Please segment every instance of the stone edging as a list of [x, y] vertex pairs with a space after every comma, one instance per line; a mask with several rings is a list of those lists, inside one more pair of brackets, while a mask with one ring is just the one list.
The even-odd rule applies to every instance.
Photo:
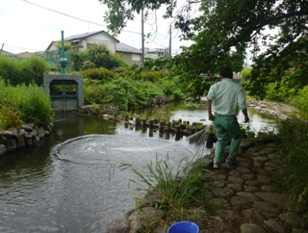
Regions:
[[296, 108], [297, 107], [290, 106], [286, 104], [269, 101], [264, 101], [266, 100], [261, 101], [261, 100], [254, 99], [254, 100], [248, 103], [248, 107], [252, 108], [261, 113], [265, 113], [277, 118], [282, 119], [284, 120], [288, 118], [293, 114], [290, 113], [294, 112], [293, 115], [298, 112]]
[[8, 130], [0, 131], [0, 156], [8, 152], [12, 151], [29, 146], [35, 145], [42, 139], [49, 136], [51, 134], [53, 127], [53, 123], [51, 123], [47, 125], [40, 124], [36, 125], [33, 123], [28, 123], [30, 124], [25, 124], [21, 126], [17, 129]]

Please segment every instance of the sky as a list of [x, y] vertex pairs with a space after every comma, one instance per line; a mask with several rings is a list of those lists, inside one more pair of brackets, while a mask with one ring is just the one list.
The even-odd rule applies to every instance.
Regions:
[[[104, 13], [108, 9], [96, 0], [4, 0], [0, 0], [0, 49], [13, 53], [44, 51], [52, 41], [61, 40], [61, 31], [64, 31], [64, 38], [74, 35], [102, 30], [107, 31], [107, 26], [103, 19]], [[160, 48], [169, 48], [169, 36], [170, 22], [172, 25], [172, 19], [167, 20], [162, 18], [162, 11], [150, 15], [149, 19], [144, 23], [144, 30], [145, 34], [151, 33], [151, 37], [145, 40], [145, 46], [151, 49]], [[141, 16], [136, 14], [134, 22], [129, 22], [127, 27], [116, 37], [120, 42], [134, 47], [140, 49], [141, 47]], [[179, 40], [179, 31], [173, 29], [171, 34], [172, 46], [172, 54], [174, 55], [180, 52], [180, 46], [189, 46], [192, 42], [184, 42]]]

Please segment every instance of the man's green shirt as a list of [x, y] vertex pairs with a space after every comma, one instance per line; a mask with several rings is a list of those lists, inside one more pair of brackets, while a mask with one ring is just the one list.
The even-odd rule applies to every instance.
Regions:
[[247, 106], [246, 101], [246, 96], [242, 86], [234, 82], [233, 81], [233, 80], [228, 78], [224, 78], [223, 80], [217, 83], [216, 83], [211, 86], [207, 97], [211, 100], [213, 101], [213, 111], [218, 114], [223, 115], [236, 115], [237, 113], [237, 107], [238, 107], [242, 110], [243, 110], [248, 107]]

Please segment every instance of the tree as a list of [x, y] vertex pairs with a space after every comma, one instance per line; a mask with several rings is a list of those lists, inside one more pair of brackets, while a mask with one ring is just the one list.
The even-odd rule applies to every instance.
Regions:
[[[176, 74], [181, 76], [187, 85], [187, 90], [197, 96], [203, 94], [204, 90], [208, 89], [210, 82], [215, 76], [221, 67], [230, 63], [230, 52], [236, 48], [242, 52], [250, 46], [254, 44], [252, 53], [257, 54], [254, 61], [253, 70], [247, 80], [246, 87], [252, 95], [264, 97], [267, 84], [274, 81], [281, 82], [281, 77], [287, 73], [293, 80], [290, 70], [297, 75], [295, 82], [299, 81], [301, 85], [307, 85], [307, 81], [303, 78], [307, 65], [308, 1], [298, 0], [203, 0], [187, 1], [186, 5], [176, 17], [175, 26], [182, 31], [181, 39], [189, 39], [195, 42], [190, 47], [182, 48], [183, 52], [174, 58], [171, 67]], [[163, 5], [167, 6], [165, 17], [173, 17], [173, 12], [179, 0], [98, 0], [108, 5], [110, 11], [105, 16], [109, 25], [109, 29], [117, 34], [126, 24], [127, 20], [133, 19], [133, 13], [138, 12], [142, 9], [158, 9]], [[192, 4], [199, 4], [200, 15], [194, 18], [189, 17]], [[273, 36], [266, 32], [270, 29], [276, 29], [277, 34]], [[262, 54], [259, 43], [260, 39], [262, 44]]]

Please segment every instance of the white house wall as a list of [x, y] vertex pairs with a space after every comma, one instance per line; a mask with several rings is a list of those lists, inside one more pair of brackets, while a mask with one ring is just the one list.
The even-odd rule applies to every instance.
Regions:
[[115, 54], [116, 50], [115, 51], [116, 45], [116, 41], [105, 35], [101, 33], [102, 34], [97, 34], [86, 38], [86, 40], [82, 41], [85, 44], [81, 44], [85, 47], [83, 48], [87, 48], [87, 44], [102, 44], [106, 45], [106, 46], [111, 52]]
[[[57, 45], [56, 47], [57, 42], [56, 42], [52, 43], [52, 44], [48, 50], [49, 51], [57, 51], [58, 50]], [[60, 42], [59, 41], [59, 43], [60, 43]]]

